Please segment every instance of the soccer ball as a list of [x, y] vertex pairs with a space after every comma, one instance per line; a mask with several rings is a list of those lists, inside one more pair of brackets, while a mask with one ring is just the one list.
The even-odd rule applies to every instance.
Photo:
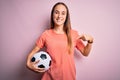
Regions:
[[34, 66], [37, 66], [39, 68], [44, 68], [45, 70], [45, 71], [49, 69], [51, 64], [51, 58], [47, 52], [41, 51], [36, 53], [35, 53], [32, 58], [31, 61], [32, 62], [38, 61], [39, 59], [39, 62]]

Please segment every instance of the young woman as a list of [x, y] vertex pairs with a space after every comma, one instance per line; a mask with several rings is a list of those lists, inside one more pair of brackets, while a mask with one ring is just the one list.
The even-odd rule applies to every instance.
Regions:
[[[81, 55], [88, 56], [92, 47], [93, 39], [90, 35], [79, 35], [76, 30], [71, 29], [70, 18], [68, 7], [63, 3], [61, 2], [57, 2], [53, 7], [51, 13], [51, 28], [48, 30], [46, 30], [44, 31], [36, 42], [36, 44], [32, 51], [29, 54], [27, 58], [27, 67], [32, 70], [38, 72], [44, 72], [44, 74], [42, 78], [42, 80], [76, 80], [76, 73], [74, 59], [74, 48], [76, 48], [83, 54]], [[41, 68], [36, 68], [34, 65], [39, 62], [31, 62], [31, 57], [43, 47], [46, 47], [46, 52], [48, 52], [52, 59], [52, 62], [49, 70], [45, 71]], [[84, 45], [82, 41], [87, 41], [87, 45]]]

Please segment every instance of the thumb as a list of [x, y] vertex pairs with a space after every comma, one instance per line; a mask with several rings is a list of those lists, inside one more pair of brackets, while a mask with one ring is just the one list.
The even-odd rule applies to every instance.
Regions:
[[83, 38], [83, 34], [81, 34], [80, 36], [79, 34], [79, 39], [82, 39]]
[[83, 39], [84, 38], [84, 34], [82, 34], [78, 36], [77, 39]]
[[40, 62], [40, 60], [38, 60], [33, 63], [36, 64]]

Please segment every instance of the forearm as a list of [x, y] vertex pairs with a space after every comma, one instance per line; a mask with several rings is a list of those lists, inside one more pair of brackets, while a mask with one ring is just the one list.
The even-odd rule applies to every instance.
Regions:
[[26, 65], [28, 69], [32, 70], [33, 71], [38, 73], [39, 72], [45, 72], [45, 69], [43, 68], [37, 68], [35, 65], [40, 61], [31, 62], [31, 60], [32, 56], [40, 50], [40, 48], [36, 46], [35, 46], [32, 51], [28, 54], [27, 61], [27, 65]]
[[87, 43], [87, 44], [84, 49], [83, 51], [83, 55], [86, 56], [88, 56], [90, 52], [92, 47], [92, 43]]
[[33, 55], [40, 50], [40, 48], [36, 46], [35, 46], [32, 51], [28, 54], [27, 59], [27, 67], [29, 67], [30, 62]]
[[81, 52], [84, 56], [88, 56], [91, 50], [93, 41], [93, 37], [89, 35], [84, 35], [86, 34], [82, 35], [81, 34], [80, 39], [84, 40], [82, 41], [87, 41], [87, 44], [84, 48], [80, 50]]

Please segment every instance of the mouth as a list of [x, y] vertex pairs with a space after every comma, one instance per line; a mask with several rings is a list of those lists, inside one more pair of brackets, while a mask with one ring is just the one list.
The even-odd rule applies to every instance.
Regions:
[[61, 20], [57, 20], [57, 22], [61, 22]]
[[56, 21], [59, 22], [63, 21], [63, 19], [61, 19], [57, 18]]

